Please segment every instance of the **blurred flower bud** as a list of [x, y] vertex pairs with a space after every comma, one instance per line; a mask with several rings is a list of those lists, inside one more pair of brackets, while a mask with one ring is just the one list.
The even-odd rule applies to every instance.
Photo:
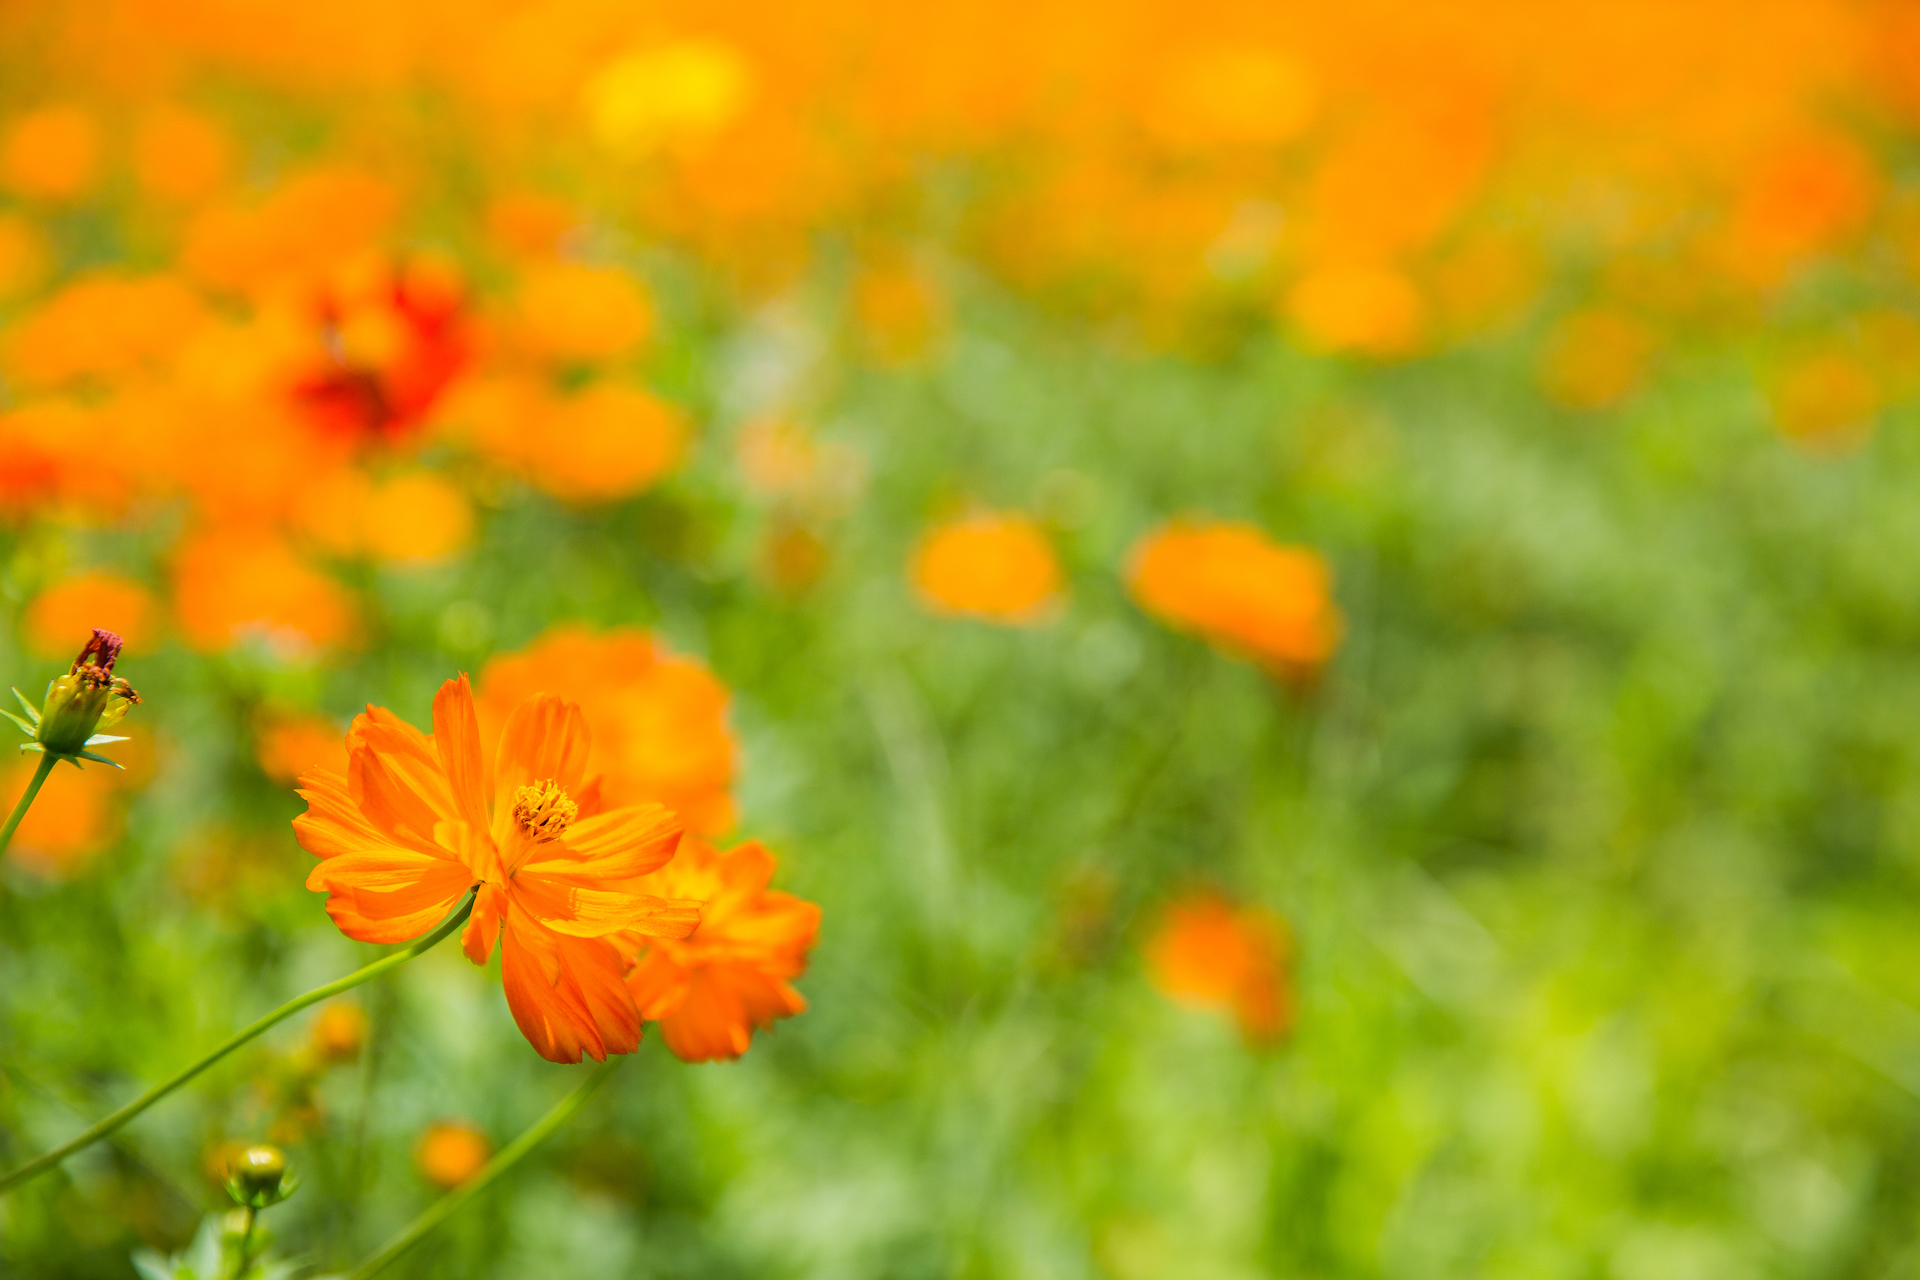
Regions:
[[58, 757], [90, 760], [119, 767], [115, 762], [86, 748], [126, 739], [101, 732], [115, 726], [140, 699], [129, 683], [111, 670], [124, 642], [114, 633], [97, 628], [67, 673], [51, 682], [42, 706], [37, 709], [16, 689], [25, 718], [1, 711], [34, 740], [22, 746], [22, 751], [42, 751]]

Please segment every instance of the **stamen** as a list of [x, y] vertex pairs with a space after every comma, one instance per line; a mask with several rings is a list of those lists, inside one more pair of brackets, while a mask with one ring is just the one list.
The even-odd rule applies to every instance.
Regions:
[[515, 794], [514, 817], [536, 841], [559, 838], [578, 816], [579, 807], [552, 778], [519, 787]]

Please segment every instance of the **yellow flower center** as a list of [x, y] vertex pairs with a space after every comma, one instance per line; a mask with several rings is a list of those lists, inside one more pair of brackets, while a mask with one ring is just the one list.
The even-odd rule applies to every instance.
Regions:
[[514, 818], [536, 840], [551, 840], [561, 836], [578, 816], [579, 807], [552, 778], [522, 786], [515, 792]]

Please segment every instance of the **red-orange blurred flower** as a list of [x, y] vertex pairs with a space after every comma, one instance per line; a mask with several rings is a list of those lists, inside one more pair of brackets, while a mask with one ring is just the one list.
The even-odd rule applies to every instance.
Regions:
[[51, 105], [23, 114], [10, 124], [0, 145], [0, 181], [19, 194], [50, 199], [68, 199], [87, 193], [97, 180], [100, 143], [98, 127], [89, 112], [71, 105]]
[[481, 672], [477, 688], [482, 725], [489, 729], [504, 723], [513, 706], [537, 692], [546, 691], [579, 701], [594, 736], [600, 791], [609, 805], [656, 801], [675, 811], [694, 833], [712, 835], [728, 830], [735, 819], [730, 791], [737, 747], [727, 725], [728, 691], [701, 662], [668, 652], [643, 630], [617, 629], [597, 635], [576, 624], [556, 627], [524, 650], [491, 658]]
[[663, 899], [637, 889], [635, 881], [672, 857], [682, 829], [677, 818], [656, 803], [608, 809], [585, 773], [592, 739], [579, 706], [547, 694], [525, 700], [508, 719], [495, 756], [487, 751], [466, 676], [446, 682], [435, 699], [432, 738], [378, 706], [357, 717], [348, 736], [347, 775], [317, 769], [300, 778], [309, 811], [293, 822], [301, 845], [323, 860], [307, 879], [308, 888], [329, 893], [328, 913], [346, 935], [367, 942], [396, 943], [425, 933], [449, 913], [470, 888], [477, 891], [461, 943], [471, 961], [483, 965], [499, 942], [506, 998], [518, 1026], [542, 1056], [558, 1063], [633, 1051], [639, 1042], [641, 1019], [621, 978], [622, 956], [604, 939], [619, 931], [684, 936], [698, 920], [698, 904]]
[[323, 433], [353, 440], [398, 439], [414, 431], [470, 357], [471, 347], [463, 314], [464, 288], [455, 269], [438, 259], [422, 257], [397, 270], [366, 266], [338, 273], [311, 304], [319, 338], [311, 366], [294, 379], [293, 399]]
[[1039, 621], [1060, 594], [1061, 573], [1047, 536], [1035, 520], [1017, 513], [980, 513], [950, 522], [931, 530], [915, 554], [911, 571], [913, 582], [923, 599], [937, 610], [968, 615], [999, 623], [1022, 624]]
[[1320, 556], [1310, 549], [1276, 544], [1250, 524], [1174, 522], [1148, 535], [1134, 548], [1129, 573], [1131, 591], [1141, 606], [1170, 624], [1194, 631], [1219, 644], [1252, 657], [1277, 671], [1293, 673], [1309, 670], [1324, 662], [1338, 646], [1343, 620], [1331, 598], [1329, 570]]
[[1287, 970], [1288, 947], [1285, 927], [1277, 917], [1259, 907], [1239, 907], [1213, 892], [1198, 892], [1171, 905], [1145, 949], [1153, 984], [1170, 998], [1201, 1007], [1230, 1010], [1250, 1043], [1269, 1043], [1282, 1037], [1292, 1028], [1293, 1006]]
[[324, 1006], [313, 1022], [310, 1033], [313, 1054], [320, 1062], [328, 1064], [351, 1061], [358, 1056], [367, 1039], [369, 1024], [368, 1016], [359, 1004], [348, 1001], [333, 1001]]
[[788, 982], [802, 973], [819, 927], [820, 911], [815, 904], [768, 888], [776, 867], [774, 856], [757, 842], [746, 842], [724, 853], [700, 841], [689, 840], [671, 862], [642, 882], [654, 894], [702, 901], [700, 927], [682, 940], [625, 935], [620, 942], [637, 951], [637, 962], [628, 980], [643, 1017], [658, 1024], [670, 1049], [686, 1062], [737, 1058], [748, 1049], [753, 1031], [805, 1010], [807, 1002]]

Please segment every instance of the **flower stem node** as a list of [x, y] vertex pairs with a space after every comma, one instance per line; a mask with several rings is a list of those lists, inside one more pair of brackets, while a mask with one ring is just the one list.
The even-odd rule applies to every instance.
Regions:
[[285, 1201], [297, 1189], [298, 1179], [287, 1175], [285, 1156], [277, 1147], [262, 1144], [248, 1147], [233, 1160], [228, 1169], [227, 1191], [237, 1205], [258, 1211]]
[[17, 688], [13, 690], [25, 714], [0, 711], [33, 740], [20, 746], [21, 752], [40, 751], [76, 764], [82, 759], [123, 767], [87, 748], [127, 739], [102, 732], [116, 726], [140, 697], [126, 680], [112, 672], [123, 643], [119, 635], [97, 628], [67, 673], [51, 681], [41, 707], [36, 708]]

